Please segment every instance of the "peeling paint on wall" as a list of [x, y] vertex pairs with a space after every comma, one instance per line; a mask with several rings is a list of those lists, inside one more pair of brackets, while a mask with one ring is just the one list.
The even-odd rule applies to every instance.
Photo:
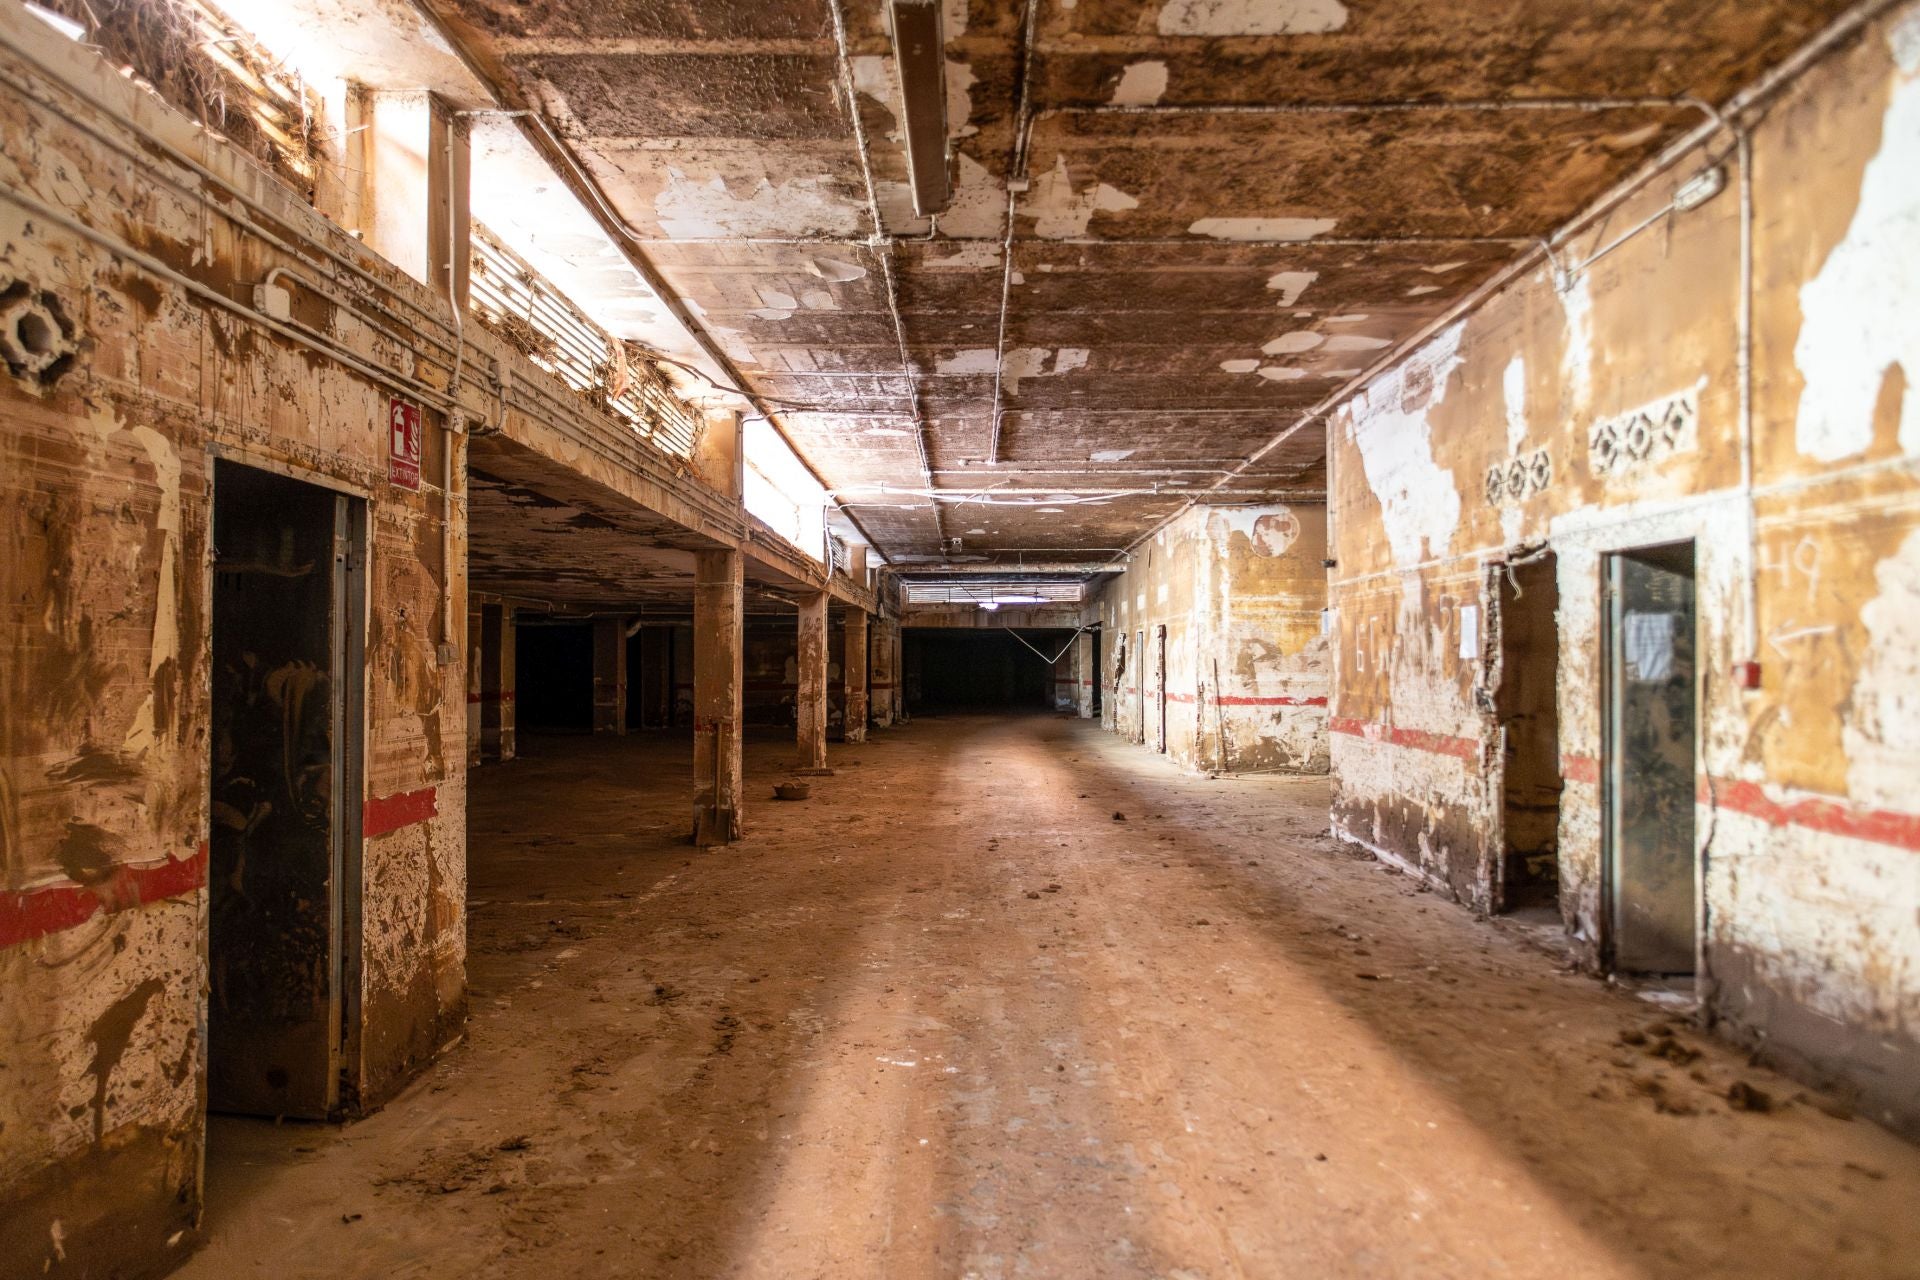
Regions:
[[1897, 445], [1908, 452], [1920, 451], [1920, 325], [1914, 318], [1915, 299], [1920, 296], [1920, 14], [1909, 14], [1887, 34], [1894, 60], [1895, 86], [1882, 123], [1880, 149], [1867, 166], [1854, 216], [1843, 240], [1799, 292], [1804, 321], [1793, 357], [1805, 380], [1794, 427], [1799, 452], [1825, 462], [1864, 454], [1873, 443], [1878, 405], [1889, 393], [1897, 398]]
[[1320, 34], [1340, 30], [1346, 25], [1349, 10], [1340, 0], [1171, 0], [1162, 7], [1158, 19], [1158, 31], [1168, 35], [1230, 36]]
[[1125, 67], [1120, 80], [1109, 100], [1112, 105], [1151, 105], [1160, 101], [1168, 87], [1168, 69], [1166, 61], [1156, 59], [1130, 63]]
[[1317, 271], [1281, 271], [1269, 277], [1266, 286], [1269, 290], [1278, 291], [1281, 295], [1276, 305], [1283, 308], [1293, 306], [1321, 274]]
[[1064, 156], [1058, 156], [1054, 168], [1034, 179], [1029, 196], [1019, 207], [1020, 214], [1034, 219], [1033, 233], [1040, 238], [1061, 239], [1085, 235], [1096, 212], [1118, 213], [1137, 208], [1140, 204], [1135, 198], [1103, 182], [1095, 182], [1083, 190], [1075, 190]]
[[736, 195], [721, 175], [699, 179], [678, 168], [668, 168], [666, 185], [655, 197], [655, 208], [662, 230], [671, 237], [698, 238], [723, 235], [745, 236], [790, 235], [797, 219], [806, 223], [811, 233], [850, 237], [862, 231], [864, 210], [846, 187], [827, 176], [795, 177], [777, 183], [763, 177], [744, 195]]
[[1452, 473], [1436, 463], [1429, 413], [1445, 399], [1449, 380], [1459, 365], [1463, 325], [1457, 323], [1437, 335], [1401, 365], [1385, 373], [1362, 391], [1342, 414], [1348, 435], [1361, 455], [1367, 481], [1381, 507], [1383, 521], [1395, 564], [1409, 568], [1428, 558], [1446, 554], [1460, 519], [1461, 498]]
[[1920, 529], [1907, 534], [1896, 554], [1881, 561], [1875, 573], [1878, 592], [1860, 611], [1870, 645], [1860, 661], [1850, 698], [1852, 715], [1843, 730], [1849, 795], [1859, 801], [1895, 809], [1913, 804], [1914, 762], [1920, 758]]

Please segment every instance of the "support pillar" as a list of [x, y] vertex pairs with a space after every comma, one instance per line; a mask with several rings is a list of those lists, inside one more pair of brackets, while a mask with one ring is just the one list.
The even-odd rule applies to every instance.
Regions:
[[483, 642], [482, 607], [470, 594], [467, 620], [465, 681], [466, 703], [466, 759], [469, 769], [482, 764], [482, 650]]
[[844, 691], [844, 723], [843, 740], [849, 744], [865, 742], [869, 715], [868, 670], [869, 620], [865, 610], [850, 608], [846, 611], [842, 671]]
[[480, 748], [482, 760], [492, 762], [512, 760], [516, 753], [515, 703], [517, 636], [513, 605], [483, 605], [480, 611], [480, 671], [479, 676]]
[[743, 567], [741, 554], [733, 549], [695, 552], [693, 647], [694, 773], [694, 841], [701, 846], [724, 844], [740, 837], [741, 727], [743, 715]]
[[1095, 647], [1094, 636], [1091, 631], [1083, 631], [1076, 636], [1073, 643], [1072, 677], [1074, 681], [1075, 706], [1080, 719], [1091, 719], [1093, 714], [1094, 683], [1099, 676], [1095, 668]]
[[890, 641], [892, 652], [892, 668], [895, 674], [892, 693], [894, 716], [895, 721], [903, 721], [907, 718], [904, 702], [904, 644], [900, 624], [896, 621], [889, 628]]
[[601, 618], [593, 622], [594, 732], [625, 735], [628, 690], [626, 632], [624, 620]]
[[796, 699], [798, 766], [801, 773], [826, 769], [826, 748], [828, 672], [827, 635], [828, 619], [827, 596], [823, 591], [803, 597], [798, 609], [798, 683]]
[[875, 728], [888, 728], [895, 722], [898, 673], [894, 643], [897, 627], [892, 620], [876, 616], [872, 622], [870, 686], [872, 691], [871, 715]]

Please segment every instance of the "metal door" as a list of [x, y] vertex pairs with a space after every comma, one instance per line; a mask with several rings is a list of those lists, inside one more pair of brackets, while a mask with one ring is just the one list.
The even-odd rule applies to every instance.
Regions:
[[1615, 554], [1606, 558], [1607, 629], [1605, 635], [1603, 749], [1608, 948], [1613, 968], [1621, 972], [1687, 974], [1695, 972], [1699, 901], [1695, 825], [1697, 762], [1694, 552], [1691, 544]]
[[361, 659], [358, 542], [364, 526], [356, 501], [310, 485], [223, 461], [216, 468], [212, 634], [213, 710], [207, 1105], [214, 1111], [323, 1118], [337, 1107], [345, 1025], [348, 851], [359, 831], [359, 681]]

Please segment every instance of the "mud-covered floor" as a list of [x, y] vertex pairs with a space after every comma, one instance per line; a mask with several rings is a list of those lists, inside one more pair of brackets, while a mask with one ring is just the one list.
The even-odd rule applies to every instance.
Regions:
[[[523, 759], [473, 775], [470, 1032], [439, 1066], [379, 1115], [343, 1129], [218, 1120], [209, 1165], [208, 1243], [184, 1276], [760, 1276], [771, 1277], [1880, 1276], [1920, 1274], [1920, 1152], [1683, 1028], [1668, 1034], [1659, 1009], [1562, 970], [1551, 956], [1327, 842], [1323, 783], [1276, 779], [1207, 782], [1077, 720], [925, 718], [832, 754], [839, 769], [800, 804], [762, 802], [793, 748], [772, 739], [749, 748], [750, 837], [733, 849], [700, 854], [680, 841], [689, 813], [684, 739], [530, 739]], [[1771, 1097], [1774, 1111], [1734, 1110], [1726, 1095], [1738, 1083]]]

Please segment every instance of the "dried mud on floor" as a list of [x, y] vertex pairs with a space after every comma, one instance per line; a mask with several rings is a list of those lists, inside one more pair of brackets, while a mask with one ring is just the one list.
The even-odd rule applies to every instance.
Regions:
[[1325, 786], [1318, 780], [1203, 780], [1075, 719], [922, 719], [833, 753], [837, 770], [798, 804], [771, 801], [792, 744], [749, 746], [749, 838], [731, 849], [701, 853], [682, 842], [690, 811], [684, 739], [529, 739], [526, 758], [472, 775], [471, 1023], [464, 1041], [382, 1113], [343, 1129], [215, 1120], [205, 1246], [181, 1275], [806, 1277], [1770, 1277], [1920, 1275], [1920, 1152], [1625, 995], [1325, 839]]

